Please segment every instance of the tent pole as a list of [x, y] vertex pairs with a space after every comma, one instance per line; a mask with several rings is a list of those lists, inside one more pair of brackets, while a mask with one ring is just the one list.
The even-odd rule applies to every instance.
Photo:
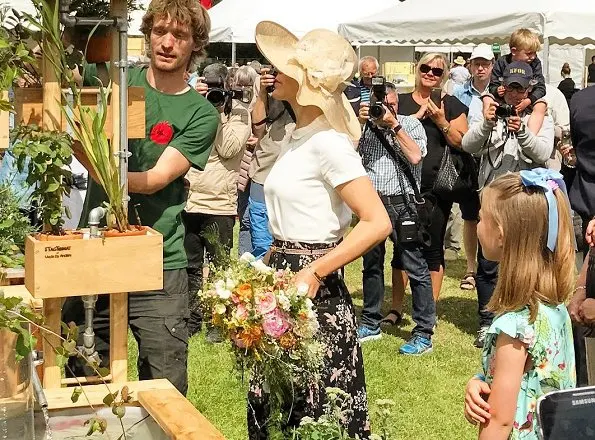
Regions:
[[543, 76], [544, 74], [546, 84], [550, 83], [549, 82], [549, 37], [544, 36], [543, 55]]
[[234, 42], [232, 42], [232, 46], [231, 61], [231, 67], [235, 66], [236, 60], [236, 43]]

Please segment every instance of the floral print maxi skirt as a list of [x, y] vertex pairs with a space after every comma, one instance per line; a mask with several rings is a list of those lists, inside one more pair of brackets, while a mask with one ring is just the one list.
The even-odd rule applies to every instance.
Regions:
[[[326, 352], [320, 384], [314, 384], [308, 389], [295, 392], [287, 429], [289, 434], [293, 426], [298, 426], [302, 417], [309, 416], [316, 419], [325, 412], [323, 406], [326, 401], [325, 387], [339, 388], [351, 396], [351, 412], [344, 421], [344, 425], [351, 437], [358, 435], [360, 439], [367, 439], [370, 434], [370, 429], [362, 354], [356, 331], [357, 327], [353, 304], [342, 275], [336, 272], [326, 278], [313, 302], [317, 312], [320, 328], [316, 336], [325, 346]], [[267, 397], [258, 379], [253, 377], [248, 394], [248, 428], [250, 440], [268, 440], [267, 427], [268, 414]], [[323, 249], [329, 245], [282, 242], [275, 241], [276, 250], [271, 255], [269, 264], [276, 268], [289, 268], [296, 273], [322, 255], [292, 254], [290, 249]]]

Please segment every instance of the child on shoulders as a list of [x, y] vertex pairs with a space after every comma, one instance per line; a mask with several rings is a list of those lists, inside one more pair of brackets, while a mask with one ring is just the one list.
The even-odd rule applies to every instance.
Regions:
[[465, 416], [471, 424], [480, 424], [479, 439], [538, 439], [536, 408], [537, 398], [548, 392], [576, 387], [574, 352], [571, 323], [565, 304], [574, 287], [574, 243], [571, 217], [562, 175], [554, 171], [538, 168], [504, 175], [494, 181], [482, 191], [478, 236], [486, 259], [500, 262], [498, 282], [488, 308], [496, 313], [496, 317], [489, 329], [482, 355], [483, 372], [473, 377], [467, 384], [465, 403]]

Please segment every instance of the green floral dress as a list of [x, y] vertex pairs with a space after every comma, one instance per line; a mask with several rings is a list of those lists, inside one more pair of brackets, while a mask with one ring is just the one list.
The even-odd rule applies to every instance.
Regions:
[[529, 323], [530, 310], [526, 307], [520, 310], [503, 314], [497, 317], [489, 328], [483, 351], [482, 362], [485, 379], [488, 384], [492, 384], [495, 365], [496, 344], [497, 336], [502, 332], [523, 342], [526, 346], [533, 365], [531, 369], [524, 373], [517, 401], [517, 407], [512, 431], [509, 439], [538, 439], [538, 429], [536, 417], [536, 404], [539, 397], [551, 391], [576, 387], [575, 358], [570, 317], [564, 304], [554, 307], [540, 304], [535, 322]]

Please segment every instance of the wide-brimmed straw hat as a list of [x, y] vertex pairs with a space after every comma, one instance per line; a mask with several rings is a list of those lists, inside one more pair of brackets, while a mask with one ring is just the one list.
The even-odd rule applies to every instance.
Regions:
[[454, 64], [455, 64], [463, 66], [464, 65], [466, 61], [465, 60], [462, 56], [458, 56], [453, 60]]
[[356, 141], [361, 136], [361, 129], [357, 118], [343, 91], [355, 74], [358, 68], [357, 56], [349, 43], [336, 33], [325, 29], [317, 29], [309, 32], [300, 39], [279, 24], [264, 20], [257, 25], [255, 35], [256, 46], [275, 68], [298, 82], [297, 102], [302, 106], [313, 105], [321, 109], [331, 126], [338, 131], [347, 134]]

